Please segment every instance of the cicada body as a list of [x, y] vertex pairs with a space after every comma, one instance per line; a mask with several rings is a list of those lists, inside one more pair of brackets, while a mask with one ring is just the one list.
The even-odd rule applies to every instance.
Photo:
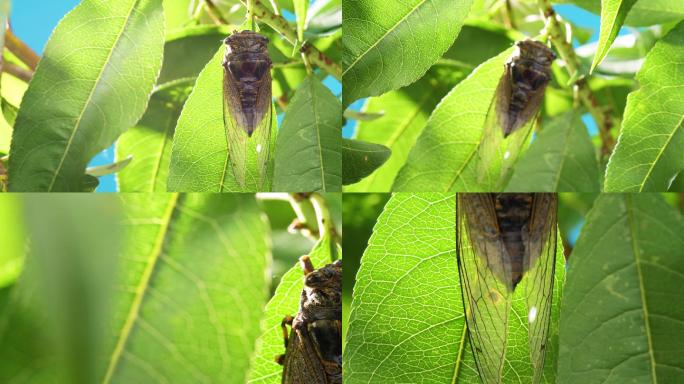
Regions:
[[[317, 270], [314, 269], [308, 256], [303, 256], [300, 260], [305, 274], [304, 283], [304, 288], [301, 294], [299, 313], [293, 318], [289, 316], [284, 319], [282, 325], [285, 338], [286, 353], [277, 360], [283, 364], [282, 384], [342, 384], [342, 342], [341, 338], [342, 292], [342, 261], [338, 260]], [[287, 325], [292, 326], [288, 337], [287, 330]]]
[[[514, 346], [518, 351], [527, 350], [533, 374], [531, 382], [538, 383], [542, 376], [550, 318], [555, 266], [557, 197], [553, 194], [538, 193], [534, 194], [459, 194], [457, 216], [457, 252], [460, 279], [469, 334], [479, 372], [484, 383], [498, 383], [502, 381], [509, 340], [509, 327], [521, 327], [521, 319], [527, 320], [522, 325], [528, 328], [528, 341], [526, 347]], [[512, 315], [512, 303], [514, 299], [523, 301], [527, 316]], [[524, 280], [523, 289], [518, 288]]]
[[551, 65], [556, 56], [548, 47], [539, 41], [531, 40], [524, 40], [516, 43], [517, 50], [505, 64], [505, 70], [498, 88], [496, 98], [496, 110], [504, 138], [523, 126], [535, 116], [539, 110], [548, 84], [551, 78]]
[[[483, 141], [478, 150], [480, 161], [478, 172], [480, 182], [484, 182], [486, 178], [494, 179], [487, 184], [490, 190], [498, 190], [509, 175], [509, 171], [521, 150], [529, 140], [529, 135], [543, 100], [546, 88], [551, 78], [551, 65], [556, 55], [543, 43], [532, 40], [524, 40], [516, 43], [516, 50], [504, 65], [504, 72], [499, 82], [484, 125]], [[491, 174], [491, 168], [500, 168], [499, 174]], [[519, 131], [519, 133], [509, 138], [512, 134]]]
[[[266, 176], [270, 155], [272, 115], [272, 84], [270, 71], [272, 63], [267, 50], [269, 40], [264, 36], [256, 32], [249, 31], [235, 32], [224, 40], [226, 51], [223, 63], [224, 73], [224, 124], [227, 135], [230, 162], [238, 183], [244, 188], [248, 185], [248, 181], [260, 189]], [[257, 174], [248, 174], [247, 168], [254, 166], [257, 170]]]

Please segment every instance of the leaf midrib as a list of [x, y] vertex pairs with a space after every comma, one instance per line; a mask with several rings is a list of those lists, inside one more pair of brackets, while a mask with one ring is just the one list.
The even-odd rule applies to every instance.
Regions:
[[83, 117], [91, 102], [96, 89], [98, 88], [103, 77], [103, 74], [108, 67], [113, 54], [121, 40], [124, 32], [129, 24], [133, 12], [140, 0], [136, 0], [132, 5], [119, 32], [116, 36], [116, 38], [111, 50], [109, 51], [103, 66], [95, 80], [95, 81], [86, 101], [76, 121], [75, 126], [67, 142], [67, 144], [61, 157], [58, 165], [54, 172], [52, 179], [48, 188], [48, 192], [52, 191], [58, 175], [59, 175], [65, 160], [70, 150], [73, 140], [80, 128]]
[[120, 333], [115, 347], [109, 362], [106, 374], [102, 382], [103, 384], [110, 383], [113, 376], [136, 321], [154, 270], [161, 256], [173, 213], [176, 209], [179, 196], [179, 193], [173, 193], [162, 217], [160, 228], [152, 250], [152, 253], [148, 256], [150, 260], [141, 277], [140, 282], [136, 288], [136, 293], [125, 321]]
[[343, 76], [351, 69], [355, 67], [356, 63], [360, 61], [367, 54], [372, 50], [392, 32], [398, 28], [404, 21], [421, 7], [428, 0], [423, 0], [419, 3], [408, 12], [402, 18], [397, 21], [395, 25], [390, 28], [371, 45], [368, 49], [363, 52], [343, 71], [342, 76]]
[[320, 131], [321, 129], [319, 121], [317, 108], [316, 101], [314, 95], [316, 91], [315, 88], [315, 84], [312, 77], [310, 83], [312, 99], [311, 106], [312, 104], [312, 111], [315, 123], [315, 129], [317, 144], [316, 148], [317, 150], [318, 159], [320, 164], [321, 182], [321, 191], [326, 193], [326, 180], [324, 167], [323, 154], [322, 155], [323, 150], [322, 148]]
[[652, 381], [652, 383], [658, 383], [657, 377], [655, 369], [656, 364], [655, 359], [647, 303], [645, 295], [645, 288], [643, 284], [643, 274], [641, 270], [640, 249], [637, 240], [637, 231], [635, 219], [633, 216], [634, 206], [630, 195], [626, 195], [625, 198], [626, 208], [633, 255], [634, 255], [636, 271], [638, 276], [640, 298], [642, 304], [644, 320], [644, 325], [647, 339], [648, 349], [648, 353], [650, 364], [650, 370]]

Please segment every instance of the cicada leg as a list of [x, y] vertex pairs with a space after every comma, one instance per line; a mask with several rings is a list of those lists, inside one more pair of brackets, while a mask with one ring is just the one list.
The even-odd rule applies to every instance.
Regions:
[[[283, 318], [281, 322], [281, 328], [283, 333], [285, 349], [287, 350], [289, 338], [287, 326], [292, 326], [295, 317], [288, 315]], [[276, 356], [275, 361], [280, 365], [284, 365], [285, 358], [285, 354], [281, 354]]]

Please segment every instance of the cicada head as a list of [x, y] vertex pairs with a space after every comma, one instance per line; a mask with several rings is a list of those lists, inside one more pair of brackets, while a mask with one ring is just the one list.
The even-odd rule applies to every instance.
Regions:
[[342, 261], [338, 260], [333, 263], [329, 264], [324, 267], [306, 274], [304, 282], [304, 291], [305, 297], [302, 303], [302, 307], [306, 317], [310, 319], [328, 317], [330, 312], [336, 313], [341, 311], [342, 270]]
[[535, 40], [527, 40], [519, 41], [515, 44], [518, 49], [518, 58], [525, 60], [530, 60], [542, 66], [550, 66], [552, 62], [556, 59], [556, 54], [543, 43]]
[[246, 30], [241, 32], [235, 31], [231, 35], [224, 39], [224, 44], [229, 48], [230, 52], [235, 54], [246, 53], [266, 53], [269, 41], [268, 38], [256, 32]]

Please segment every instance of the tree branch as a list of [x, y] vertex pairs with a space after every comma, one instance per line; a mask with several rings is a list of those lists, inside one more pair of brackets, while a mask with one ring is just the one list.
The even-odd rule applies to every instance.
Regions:
[[2, 66], [2, 72], [4, 72], [14, 76], [28, 83], [31, 79], [34, 73], [34, 72], [28, 69], [22, 67], [13, 63], [8, 62], [4, 62]]
[[[578, 78], [579, 69], [579, 60], [572, 46], [565, 38], [561, 24], [560, 17], [556, 14], [551, 5], [550, 0], [539, 0], [539, 6], [546, 20], [546, 24], [547, 32], [558, 53], [565, 63], [571, 78]], [[615, 140], [612, 136], [610, 130], [613, 125], [613, 121], [609, 111], [603, 110], [600, 106], [594, 94], [584, 78], [580, 78], [575, 83], [580, 101], [587, 109], [597, 123], [602, 144], [601, 152], [602, 158], [607, 157], [612, 151], [615, 144]]]
[[10, 29], [7, 29], [5, 36], [5, 44], [7, 49], [13, 53], [23, 62], [27, 65], [33, 70], [35, 70], [40, 60], [40, 56], [38, 55], [29, 47], [15, 35], [13, 33]]
[[[298, 43], [296, 32], [290, 24], [281, 16], [274, 13], [269, 9], [259, 0], [253, 0], [253, 11], [255, 16], [270, 26], [276, 31], [285, 37], [288, 41], [294, 45]], [[302, 47], [301, 52], [305, 54], [310, 63], [312, 63], [319, 67], [340, 81], [342, 76], [342, 70], [340, 65], [332, 60], [314, 46], [308, 43], [304, 43]], [[246, 0], [240, 0], [246, 6]]]
[[220, 24], [228, 25], [229, 24], [227, 20], [223, 17], [220, 11], [213, 2], [212, 0], [204, 0], [205, 7], [209, 16], [215, 23]]

